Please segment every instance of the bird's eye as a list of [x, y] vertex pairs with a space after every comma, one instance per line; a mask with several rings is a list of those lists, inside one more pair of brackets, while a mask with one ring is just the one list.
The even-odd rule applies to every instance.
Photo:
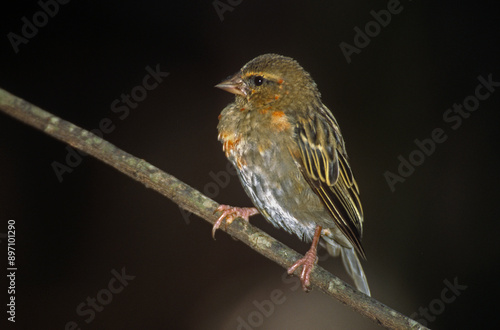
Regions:
[[261, 86], [264, 82], [265, 79], [261, 76], [256, 76], [254, 79], [254, 84], [257, 86]]

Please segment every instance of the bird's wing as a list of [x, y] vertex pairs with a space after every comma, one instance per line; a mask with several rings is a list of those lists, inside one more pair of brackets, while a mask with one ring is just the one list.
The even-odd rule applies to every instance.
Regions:
[[359, 197], [359, 190], [349, 165], [342, 136], [335, 119], [329, 110], [325, 108], [311, 114], [306, 118], [300, 118], [296, 125], [296, 138], [300, 152], [295, 155], [304, 176], [314, 191], [321, 199], [331, 214], [335, 223], [341, 231], [353, 245], [361, 256], [365, 259], [365, 253], [360, 241], [362, 233], [363, 212]]

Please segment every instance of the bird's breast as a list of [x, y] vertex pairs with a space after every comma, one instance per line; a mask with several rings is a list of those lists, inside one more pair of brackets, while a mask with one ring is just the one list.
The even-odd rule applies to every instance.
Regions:
[[221, 115], [219, 125], [219, 139], [222, 143], [225, 154], [237, 169], [239, 177], [245, 190], [266, 219], [275, 225], [308, 240], [312, 238], [317, 221], [328, 217], [323, 205], [319, 199], [310, 188], [294, 159], [294, 153], [299, 153], [293, 130], [294, 124], [283, 111], [275, 111], [263, 109], [250, 112], [241, 111], [234, 108], [226, 108]]
[[218, 139], [222, 142], [223, 146], [223, 150], [227, 158], [239, 169], [243, 168], [246, 163], [242, 157], [243, 151], [242, 153], [242, 148], [245, 143], [245, 139], [242, 139], [242, 134], [237, 134], [233, 132], [224, 131], [220, 131], [219, 134]]
[[218, 139], [222, 142], [224, 151], [227, 157], [240, 169], [247, 164], [246, 158], [255, 154], [263, 155], [266, 151], [274, 146], [285, 145], [289, 145], [292, 141], [293, 132], [292, 128], [292, 124], [290, 120], [283, 111], [273, 110], [270, 106], [255, 110], [250, 110], [244, 107], [238, 108], [233, 105], [225, 108], [219, 117], [219, 123], [218, 127], [219, 133]]

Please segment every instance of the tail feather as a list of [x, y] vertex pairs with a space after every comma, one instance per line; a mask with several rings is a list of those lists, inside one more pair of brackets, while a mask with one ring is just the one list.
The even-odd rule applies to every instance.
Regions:
[[324, 237], [325, 241], [323, 241], [321, 245], [325, 247], [330, 255], [336, 257], [341, 255], [342, 261], [345, 268], [350, 277], [352, 278], [355, 284], [357, 289], [362, 292], [371, 297], [371, 295], [368, 283], [360, 261], [354, 249], [342, 246], [337, 243], [331, 239]]
[[356, 254], [353, 248], [342, 247], [342, 251], [341, 255], [344, 266], [347, 272], [351, 277], [353, 279], [358, 290], [364, 293], [369, 296], [371, 295], [367, 280], [359, 259]]

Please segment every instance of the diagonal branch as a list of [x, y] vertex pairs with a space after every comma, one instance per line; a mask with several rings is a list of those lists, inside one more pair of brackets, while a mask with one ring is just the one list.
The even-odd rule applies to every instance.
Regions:
[[[15, 96], [0, 88], [0, 109], [9, 115], [23, 122], [104, 162], [130, 177], [170, 199], [181, 207], [213, 224], [218, 217], [213, 213], [219, 205], [215, 202], [198, 191], [145, 161], [125, 152], [94, 134], [53, 115]], [[422, 325], [392, 309], [376, 300], [357, 291], [319, 266], [315, 266], [311, 276], [311, 283], [328, 295], [337, 299], [382, 326], [393, 329], [427, 329]], [[259, 229], [244, 221], [235, 221], [226, 229], [220, 228], [256, 251], [285, 268], [289, 267], [302, 256]]]

